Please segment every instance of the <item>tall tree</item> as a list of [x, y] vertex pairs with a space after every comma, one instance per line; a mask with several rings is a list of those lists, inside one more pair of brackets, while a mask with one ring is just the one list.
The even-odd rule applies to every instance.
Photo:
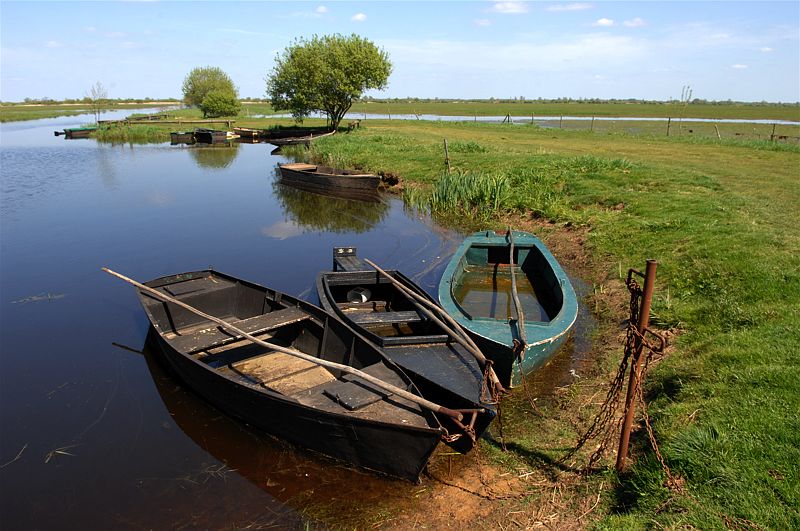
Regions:
[[355, 35], [345, 36], [337, 34], [322, 37], [314, 36], [309, 40], [301, 39], [296, 41], [276, 57], [276, 63], [267, 80], [267, 93], [275, 110], [289, 110], [298, 121], [316, 111], [322, 112], [329, 117], [332, 127], [337, 127], [354, 102], [368, 89], [382, 89], [386, 87], [392, 66], [387, 53], [368, 40]]
[[188, 74], [184, 80], [182, 88], [185, 104], [192, 106], [201, 106], [206, 97], [210, 92], [222, 92], [231, 95], [235, 98], [238, 98], [238, 92], [231, 79], [223, 70], [218, 67], [198, 67], [194, 69]]

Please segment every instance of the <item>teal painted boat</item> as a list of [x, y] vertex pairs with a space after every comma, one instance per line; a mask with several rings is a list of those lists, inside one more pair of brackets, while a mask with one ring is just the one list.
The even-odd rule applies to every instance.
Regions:
[[[494, 362], [495, 371], [503, 385], [512, 387], [521, 384], [521, 378], [543, 365], [565, 341], [576, 320], [578, 307], [576, 295], [569, 279], [555, 258], [541, 241], [530, 233], [513, 231], [511, 237], [505, 232], [484, 231], [473, 234], [465, 239], [450, 261], [439, 284], [439, 299], [441, 304], [472, 337], [486, 356]], [[512, 281], [515, 285], [523, 317], [523, 325], [519, 327], [512, 289]], [[513, 267], [510, 253], [513, 238]]]

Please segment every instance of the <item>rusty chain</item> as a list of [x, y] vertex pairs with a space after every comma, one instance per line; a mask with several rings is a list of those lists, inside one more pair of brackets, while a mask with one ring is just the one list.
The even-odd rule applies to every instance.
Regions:
[[[666, 340], [654, 330], [647, 328], [642, 334], [637, 328], [641, 300], [644, 291], [630, 272], [625, 282], [631, 294], [629, 309], [629, 318], [626, 331], [624, 354], [614, 378], [599, 411], [588, 429], [579, 439], [575, 446], [560, 459], [562, 463], [573, 456], [590, 441], [599, 437], [600, 441], [595, 451], [591, 454], [585, 467], [580, 471], [589, 473], [613, 445], [622, 424], [622, 417], [617, 413], [622, 402], [625, 378], [637, 344], [647, 350], [647, 355], [638, 381], [643, 381], [650, 362], [655, 354], [662, 353], [666, 346]], [[641, 386], [637, 390], [637, 396], [641, 405], [644, 422], [653, 449], [667, 476], [669, 485], [677, 489], [679, 484], [672, 474], [660, 452], [650, 421]], [[647, 340], [646, 333], [660, 340], [657, 345]]]

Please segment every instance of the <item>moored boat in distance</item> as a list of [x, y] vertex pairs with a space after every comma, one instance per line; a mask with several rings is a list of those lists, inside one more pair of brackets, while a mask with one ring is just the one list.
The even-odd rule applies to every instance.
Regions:
[[[372, 345], [339, 320], [318, 307], [285, 294], [214, 271], [206, 270], [162, 277], [139, 286], [139, 297], [155, 332], [164, 358], [188, 387], [220, 409], [282, 439], [357, 466], [413, 481], [417, 480], [444, 431], [438, 417], [454, 413], [441, 407], [436, 413], [405, 374]], [[180, 305], [176, 300], [224, 321], [211, 321]], [[271, 348], [246, 338], [246, 333], [269, 342]], [[368, 377], [379, 378], [381, 385], [369, 381]]]
[[[493, 360], [496, 372], [504, 386], [520, 385], [522, 378], [547, 362], [565, 341], [577, 318], [578, 306], [576, 294], [568, 277], [555, 258], [537, 237], [529, 233], [516, 231], [510, 232], [483, 231], [475, 233], [465, 239], [450, 261], [439, 284], [439, 302], [472, 337], [487, 357]], [[523, 323], [518, 322], [512, 284], [516, 284], [516, 294], [523, 311]], [[512, 263], [510, 252], [513, 237], [514, 250]]]
[[[334, 251], [333, 271], [320, 272], [316, 285], [321, 307], [334, 314], [379, 348], [410, 377], [427, 398], [456, 408], [476, 410], [469, 422], [472, 432], [451, 444], [456, 450], [467, 452], [491, 423], [496, 413], [483, 368], [471, 353], [455, 340], [450, 330], [446, 330], [428, 316], [415, 299], [403, 292], [401, 288], [357, 257], [355, 247], [336, 247]], [[385, 272], [402, 286], [435, 305], [435, 301], [420, 287], [399, 271], [392, 270]], [[446, 429], [458, 431], [459, 427], [443, 419]]]
[[84, 138], [88, 138], [92, 132], [97, 130], [97, 126], [87, 126], [89, 127], [71, 128], [67, 128], [62, 131], [54, 131], [55, 136], [65, 135], [66, 138], [71, 139]]
[[376, 175], [350, 170], [345, 170], [305, 163], [288, 163], [278, 165], [282, 183], [291, 184], [298, 183], [308, 187], [323, 190], [334, 188], [362, 190], [376, 190], [381, 182], [381, 178]]
[[234, 127], [233, 132], [243, 139], [259, 139], [261, 136], [261, 130], [241, 127]]
[[285, 137], [275, 138], [277, 137], [269, 137], [268, 142], [279, 147], [282, 146], [289, 145], [308, 144], [317, 139], [335, 134], [335, 131], [328, 131], [318, 134], [311, 133], [303, 136]]
[[194, 132], [170, 132], [170, 138], [171, 144], [178, 144], [182, 143], [187, 144], [191, 144], [195, 143]]
[[225, 142], [228, 138], [228, 131], [202, 128], [197, 128], [194, 132], [194, 137], [197, 142], [206, 143], [210, 143]]

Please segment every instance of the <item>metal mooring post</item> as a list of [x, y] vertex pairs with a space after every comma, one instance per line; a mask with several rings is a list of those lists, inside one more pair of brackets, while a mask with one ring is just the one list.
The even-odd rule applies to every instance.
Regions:
[[635, 410], [635, 401], [640, 383], [641, 361], [641, 356], [643, 349], [642, 337], [649, 324], [649, 317], [656, 274], [657, 260], [647, 260], [642, 299], [639, 311], [638, 322], [636, 326], [639, 333], [635, 340], [634, 349], [631, 362], [631, 372], [625, 404], [625, 415], [620, 438], [616, 464], [617, 471], [621, 473], [625, 471], [627, 465], [626, 461], [628, 453], [631, 428]]

